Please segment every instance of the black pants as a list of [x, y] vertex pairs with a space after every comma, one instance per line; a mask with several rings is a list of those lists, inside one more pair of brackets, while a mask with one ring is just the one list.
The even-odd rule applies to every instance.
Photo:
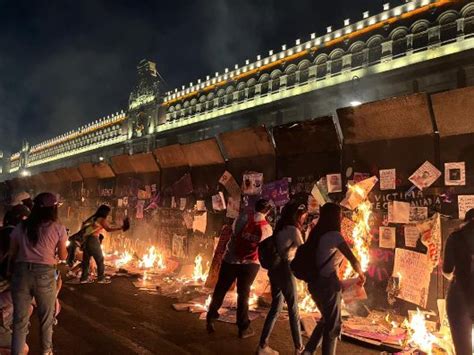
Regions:
[[[471, 337], [472, 321], [470, 317], [470, 309], [465, 295], [460, 285], [454, 281], [450, 286], [447, 297], [447, 313], [453, 341], [457, 355], [471, 355], [473, 351], [472, 348], [472, 341]], [[473, 297], [471, 294], [469, 297]]]
[[222, 305], [226, 294], [236, 279], [237, 281], [237, 292], [238, 296], [237, 301], [237, 324], [240, 331], [248, 329], [250, 322], [248, 315], [248, 304], [251, 287], [257, 275], [259, 268], [259, 264], [231, 264], [223, 261], [220, 270], [218, 279], [212, 298], [207, 315], [207, 321], [219, 318], [218, 310]]
[[308, 283], [308, 288], [311, 295], [321, 313], [322, 317], [313, 332], [306, 346], [305, 350], [313, 353], [320, 344], [322, 339], [322, 355], [335, 355], [336, 351], [337, 341], [341, 332], [341, 290], [340, 283], [336, 274], [329, 277], [320, 277], [313, 283]]

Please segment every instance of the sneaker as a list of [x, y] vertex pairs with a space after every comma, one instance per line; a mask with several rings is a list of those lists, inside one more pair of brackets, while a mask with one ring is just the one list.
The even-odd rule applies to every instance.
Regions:
[[94, 282], [88, 279], [86, 280], [80, 280], [80, 284], [88, 284]]
[[273, 349], [269, 346], [268, 345], [264, 347], [258, 346], [257, 351], [257, 355], [278, 355], [279, 353], [279, 352]]
[[239, 330], [239, 338], [244, 339], [249, 338], [255, 335], [255, 334], [254, 330], [250, 327], [246, 328], [248, 329], [243, 330]]
[[214, 321], [212, 320], [207, 320], [206, 323], [206, 329], [209, 335], [210, 334], [211, 334], [215, 332], [215, 328]]
[[101, 279], [96, 282], [99, 284], [110, 284], [111, 282], [111, 280], [106, 278], [102, 279]]

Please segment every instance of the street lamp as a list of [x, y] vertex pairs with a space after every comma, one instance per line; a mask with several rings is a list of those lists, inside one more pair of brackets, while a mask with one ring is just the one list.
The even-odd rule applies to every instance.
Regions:
[[25, 169], [23, 169], [20, 173], [20, 174], [22, 177], [26, 177], [31, 175], [31, 172], [29, 170]]

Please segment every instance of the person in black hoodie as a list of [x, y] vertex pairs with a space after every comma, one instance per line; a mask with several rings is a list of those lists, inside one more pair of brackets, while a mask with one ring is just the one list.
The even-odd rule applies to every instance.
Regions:
[[451, 282], [447, 297], [447, 313], [454, 344], [457, 355], [470, 355], [473, 353], [472, 344], [472, 320], [474, 316], [474, 300], [473, 296], [474, 288], [474, 208], [466, 213], [464, 225], [458, 230], [451, 234], [446, 243], [443, 267], [443, 273]]

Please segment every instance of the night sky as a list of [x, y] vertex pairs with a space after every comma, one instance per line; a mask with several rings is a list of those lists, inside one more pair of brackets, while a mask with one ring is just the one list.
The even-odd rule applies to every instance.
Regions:
[[[266, 55], [269, 49], [279, 50], [282, 44], [293, 45], [297, 38], [308, 39], [310, 33], [324, 34], [327, 26], [341, 27], [344, 19], [360, 20], [363, 11], [380, 12], [386, 0], [295, 0], [291, 1], [269, 0], [181, 0], [159, 1], [136, 0], [48, 1], [44, 0], [14, 1], [0, 0], [0, 150], [11, 152], [19, 150], [23, 138], [34, 144], [120, 110], [126, 109], [129, 93], [136, 81], [136, 65], [143, 57], [157, 62], [157, 68], [166, 81], [167, 91], [227, 68], [231, 69], [236, 64], [242, 65], [246, 59], [255, 60], [257, 54]], [[402, 3], [398, 0], [391, 5]]]

